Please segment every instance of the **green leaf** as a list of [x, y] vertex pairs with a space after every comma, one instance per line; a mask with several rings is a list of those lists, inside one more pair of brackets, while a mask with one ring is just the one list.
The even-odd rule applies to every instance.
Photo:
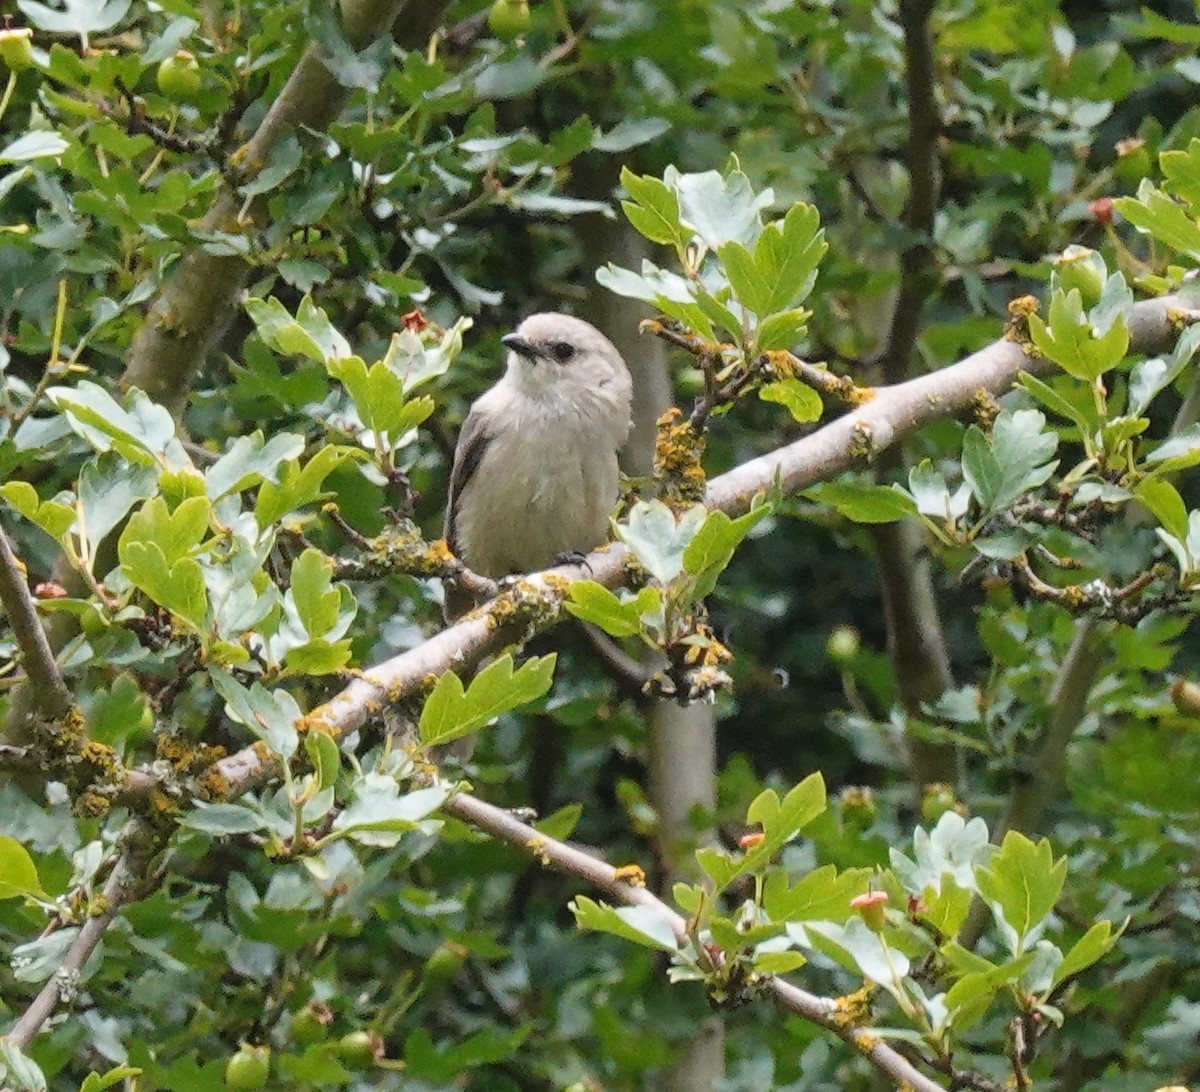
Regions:
[[785, 974], [799, 969], [807, 963], [806, 958], [799, 952], [791, 950], [756, 952], [752, 960], [754, 969], [758, 974]]
[[656, 499], [649, 501], [638, 501], [631, 509], [626, 523], [614, 525], [617, 537], [627, 545], [639, 562], [651, 575], [664, 584], [670, 583], [683, 569], [684, 550], [707, 517], [707, 511], [702, 504], [694, 506], [682, 514], [677, 521], [674, 513], [662, 502]]
[[226, 671], [214, 669], [209, 672], [215, 689], [225, 700], [227, 714], [250, 729], [256, 736], [265, 741], [272, 751], [286, 762], [295, 753], [300, 743], [295, 724], [300, 718], [300, 710], [295, 698], [284, 689], [268, 690], [256, 682], [248, 689]]
[[0, 1072], [6, 1076], [5, 1086], [6, 1092], [12, 1087], [12, 1092], [46, 1092], [47, 1084], [44, 1074], [35, 1061], [27, 1056], [8, 1036], [0, 1037]]
[[1064, 981], [1088, 968], [1110, 951], [1115, 944], [1119, 934], [1114, 934], [1111, 921], [1101, 920], [1094, 923], [1083, 936], [1066, 953], [1053, 975], [1053, 985], [1056, 987]]
[[325, 312], [312, 302], [311, 297], [305, 296], [294, 318], [282, 303], [274, 297], [264, 300], [257, 298], [247, 299], [244, 306], [264, 342], [280, 353], [300, 355], [327, 365], [332, 361], [352, 356], [349, 343], [330, 323]]
[[487, 1025], [460, 1042], [435, 1045], [429, 1032], [421, 1026], [410, 1033], [404, 1043], [404, 1065], [407, 1076], [442, 1087], [454, 1086], [460, 1083], [454, 1079], [468, 1069], [501, 1062], [517, 1053], [532, 1030], [532, 1026], [520, 1027], [508, 1033]]
[[319, 638], [330, 632], [338, 623], [342, 600], [340, 589], [332, 587], [334, 565], [332, 561], [315, 548], [306, 548], [291, 569], [290, 591], [299, 617], [310, 637]]
[[1034, 313], [1028, 319], [1031, 337], [1038, 349], [1074, 378], [1093, 381], [1118, 364], [1125, 356], [1129, 342], [1128, 328], [1123, 316], [1115, 316], [1110, 327], [1101, 336], [1096, 336], [1091, 322], [1083, 313], [1081, 297], [1077, 288], [1064, 293], [1059, 289], [1051, 298], [1048, 324]]
[[84, 1080], [80, 1086], [80, 1092], [101, 1092], [125, 1081], [129, 1078], [137, 1077], [142, 1073], [141, 1069], [125, 1066], [118, 1066], [101, 1075], [93, 1071]]
[[760, 843], [747, 851], [744, 856], [737, 857], [723, 850], [707, 847], [696, 851], [697, 862], [714, 883], [714, 894], [718, 894], [739, 874], [756, 872], [766, 867], [777, 853], [826, 808], [826, 793], [822, 775], [818, 771], [790, 790], [781, 801], [774, 789], [763, 790], [752, 802], [747, 813], [747, 823], [761, 826], [764, 837]]
[[310, 727], [304, 734], [304, 748], [316, 775], [319, 789], [323, 790], [333, 787], [337, 779], [341, 763], [341, 753], [337, 741], [327, 732], [317, 727]]
[[976, 880], [981, 897], [997, 912], [1016, 934], [1015, 954], [1021, 954], [1025, 940], [1051, 911], [1061, 892], [1066, 873], [1066, 859], [1055, 861], [1049, 841], [1045, 838], [1036, 844], [1019, 832], [1010, 831], [987, 865], [976, 870]]
[[764, 504], [733, 520], [721, 511], [710, 511], [692, 539], [688, 543], [683, 552], [683, 568], [696, 578], [695, 599], [705, 599], [712, 591], [720, 574], [729, 564], [736, 548], [753, 528], [771, 512], [771, 505]]
[[89, 34], [108, 30], [114, 27], [124, 18], [130, 7], [131, 0], [64, 0], [60, 9], [52, 8], [35, 0], [18, 0], [18, 5], [33, 25], [53, 33], [78, 35], [85, 43]]
[[263, 433], [257, 430], [250, 435], [238, 437], [223, 456], [206, 471], [205, 478], [209, 498], [214, 502], [227, 494], [247, 489], [265, 480], [278, 482], [282, 464], [298, 458], [304, 451], [304, 438], [296, 434], [284, 432], [273, 435], [269, 441], [264, 441]]
[[56, 130], [35, 130], [13, 140], [0, 151], [0, 163], [11, 163], [24, 162], [41, 158], [51, 158], [61, 156], [70, 145]]
[[790, 309], [772, 314], [761, 323], [756, 332], [754, 343], [756, 350], [762, 352], [781, 349], [791, 349], [806, 332], [808, 320], [811, 316], [811, 312], [804, 309]]
[[146, 465], [169, 463], [168, 448], [180, 451], [175, 432], [175, 423], [168, 411], [151, 401], [141, 391], [131, 390], [128, 397], [129, 409], [122, 408], [100, 385], [83, 380], [75, 387], [50, 387], [46, 393], [47, 399], [66, 416], [73, 430], [100, 452], [115, 449], [131, 463]]
[[[352, 641], [348, 638], [334, 641], [315, 639], [287, 648], [283, 654], [284, 676], [306, 675], [313, 676], [327, 675], [342, 670], [351, 660], [353, 653]], [[342, 592], [349, 596], [348, 589], [342, 588]]]
[[154, 466], [132, 466], [111, 451], [84, 464], [79, 474], [78, 489], [80, 513], [77, 531], [86, 542], [88, 558], [94, 557], [99, 545], [124, 518], [136, 502], [151, 496], [158, 485], [160, 475]]
[[819, 420], [823, 409], [823, 405], [819, 394], [809, 386], [797, 379], [789, 378], [765, 384], [759, 391], [759, 398], [764, 401], [782, 404], [787, 408], [794, 420], [800, 423], [809, 423]]
[[781, 870], [768, 873], [764, 889], [763, 906], [771, 919], [781, 921], [799, 921], [822, 920], [843, 923], [857, 912], [850, 906], [850, 900], [862, 894], [868, 889], [873, 873], [871, 869], [863, 868], [849, 869], [839, 874], [835, 865], [825, 865], [803, 876], [796, 884], [789, 886], [787, 874]]
[[1090, 393], [1085, 404], [1077, 405], [1042, 380], [1027, 373], [1022, 373], [1018, 381], [1020, 385], [1043, 405], [1058, 416], [1071, 421], [1085, 433], [1090, 434], [1099, 428], [1099, 422]]
[[395, 778], [384, 774], [372, 772], [366, 774], [356, 785], [351, 803], [336, 816], [332, 830], [345, 834], [361, 844], [389, 848], [395, 845], [405, 833], [415, 830], [425, 830], [431, 833], [438, 828], [426, 822], [451, 794], [454, 786], [444, 783], [401, 793]]
[[63, 542], [75, 519], [74, 507], [56, 500], [40, 501], [36, 490], [31, 484], [21, 481], [12, 481], [0, 486], [0, 492], [15, 510], [59, 542]]
[[183, 557], [169, 565], [162, 549], [156, 542], [126, 541], [121, 550], [121, 570], [128, 580], [156, 603], [188, 623], [199, 634], [204, 635], [206, 631], [207, 595], [201, 568], [195, 558]]
[[1002, 485], [1003, 472], [989, 445], [986, 437], [978, 426], [972, 424], [964, 436], [962, 460], [963, 476], [984, 511], [989, 511]]
[[774, 789], [766, 789], [753, 800], [747, 811], [747, 823], [759, 824], [766, 835], [765, 841], [749, 856], [753, 856], [769, 844], [779, 847], [792, 839], [801, 829], [824, 811], [826, 807], [825, 786], [821, 772], [815, 772], [788, 792], [781, 802]]
[[583, 813], [583, 805], [578, 803], [566, 804], [549, 815], [538, 819], [532, 824], [536, 830], [550, 838], [560, 841], [568, 839], [574, 831]]
[[570, 600], [564, 604], [569, 613], [582, 620], [594, 623], [610, 635], [619, 638], [631, 636], [641, 632], [642, 626], [640, 612], [636, 598], [624, 602], [613, 592], [594, 581], [575, 581], [569, 589]]
[[1144, 461], [1146, 465], [1155, 467], [1158, 474], [1166, 474], [1189, 468], [1200, 463], [1200, 424], [1192, 424], [1181, 432], [1171, 436], [1145, 457]]
[[882, 937], [866, 925], [860, 917], [854, 916], [843, 925], [825, 921], [817, 921], [788, 926], [788, 934], [798, 940], [803, 936], [811, 946], [835, 959], [841, 964], [883, 987], [896, 996], [901, 996], [901, 981], [909, 972], [910, 963], [906, 955], [898, 949], [885, 947]]
[[0, 900], [22, 897], [30, 895], [40, 898], [48, 898], [42, 888], [35, 863], [32, 858], [20, 843], [6, 835], [0, 835]]
[[679, 950], [679, 944], [669, 924], [663, 916], [649, 907], [638, 906], [614, 908], [581, 895], [568, 904], [579, 928], [609, 933], [642, 946], [674, 953]]
[[329, 474], [347, 459], [355, 457], [350, 449], [329, 445], [320, 449], [301, 467], [298, 460], [292, 460], [284, 464], [277, 483], [266, 479], [261, 484], [255, 507], [255, 515], [260, 528], [265, 528], [276, 522], [286, 514], [313, 502], [321, 496], [322, 486]]
[[531, 657], [514, 672], [512, 655], [506, 654], [479, 672], [464, 691], [462, 682], [453, 671], [441, 676], [426, 700], [419, 723], [420, 739], [427, 745], [443, 744], [480, 729], [502, 714], [537, 699], [550, 689], [557, 656]]
[[386, 434], [392, 441], [396, 441], [429, 417], [434, 408], [433, 400], [426, 396], [405, 402], [403, 379], [383, 360], [369, 367], [359, 357], [349, 356], [328, 361], [327, 367], [330, 374], [345, 386], [365, 427], [373, 431]]
[[928, 886], [920, 897], [926, 908], [920, 917], [935, 927], [945, 936], [955, 936], [964, 923], [974, 897], [972, 891], [958, 885], [952, 876], [941, 876], [940, 887], [937, 891]]
[[716, 171], [680, 175], [670, 168], [663, 179], [678, 195], [682, 222], [692, 228], [706, 246], [715, 252], [727, 242], [738, 242], [748, 246], [757, 238], [761, 225], [759, 212], [774, 200], [773, 190], [765, 190], [756, 195], [747, 176], [739, 170], [730, 171], [724, 178]]
[[804, 491], [802, 495], [819, 503], [831, 505], [842, 515], [854, 522], [868, 524], [893, 522], [916, 513], [916, 504], [909, 495], [892, 487], [863, 482], [841, 481], [820, 483]]
[[680, 223], [680, 213], [679, 202], [675, 192], [658, 179], [647, 176], [637, 176], [627, 167], [622, 167], [620, 182], [633, 200], [622, 202], [622, 207], [630, 222], [637, 231], [652, 242], [681, 247], [687, 242], [686, 233]]
[[1147, 180], [1143, 180], [1135, 197], [1121, 197], [1114, 200], [1114, 207], [1126, 220], [1140, 230], [1152, 235], [1174, 251], [1194, 259], [1200, 258], [1200, 227], [1181, 206]]
[[1167, 481], [1156, 477], [1146, 477], [1134, 489], [1134, 494], [1137, 499], [1158, 521], [1165, 531], [1181, 540], [1186, 537], [1188, 528], [1188, 518], [1186, 506], [1177, 489]]
[[968, 973], [955, 982], [946, 993], [944, 1001], [952, 1017], [951, 1023], [960, 1032], [970, 1027], [984, 1015], [996, 994], [1005, 986], [1018, 980], [1034, 959], [1035, 953], [1029, 952], [1015, 960], [999, 966], [989, 966], [985, 969]]
[[[793, 307], [809, 295], [815, 281], [817, 266], [827, 247], [819, 223], [819, 214], [815, 207], [807, 204], [795, 204], [782, 221], [767, 225], [758, 237], [752, 252], [738, 242], [730, 242], [719, 248], [718, 253], [737, 297], [741, 303], [762, 319]], [[788, 347], [764, 344], [760, 335], [759, 348]]]
[[171, 512], [163, 496], [156, 496], [145, 502], [129, 520], [122, 532], [118, 544], [118, 556], [123, 564], [131, 563], [130, 548], [150, 544], [157, 546], [166, 564], [171, 565], [190, 554], [201, 543], [208, 531], [211, 508], [207, 496], [196, 496], [185, 499]]
[[180, 825], [217, 837], [250, 833], [266, 828], [269, 824], [263, 815], [243, 805], [228, 803], [207, 804], [201, 801], [196, 801], [193, 809], [182, 814], [179, 819]]

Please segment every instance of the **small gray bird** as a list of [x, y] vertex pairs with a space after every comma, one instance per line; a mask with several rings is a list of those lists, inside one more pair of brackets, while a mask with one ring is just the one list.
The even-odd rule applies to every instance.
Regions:
[[[506, 374], [473, 404], [458, 439], [450, 484], [444, 535], [451, 549], [472, 571], [493, 578], [546, 568], [565, 555], [589, 551], [606, 539], [609, 516], [619, 496], [618, 451], [630, 432], [632, 381], [625, 364], [614, 345], [589, 323], [558, 312], [532, 315], [501, 340], [508, 349]], [[474, 605], [469, 593], [447, 586], [446, 617], [455, 618]]]

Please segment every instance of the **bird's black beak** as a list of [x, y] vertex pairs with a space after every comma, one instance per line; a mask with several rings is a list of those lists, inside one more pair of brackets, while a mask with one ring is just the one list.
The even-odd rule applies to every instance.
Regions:
[[515, 333], [511, 333], [501, 337], [501, 342], [509, 349], [531, 362], [535, 362], [540, 358], [541, 354], [532, 344]]

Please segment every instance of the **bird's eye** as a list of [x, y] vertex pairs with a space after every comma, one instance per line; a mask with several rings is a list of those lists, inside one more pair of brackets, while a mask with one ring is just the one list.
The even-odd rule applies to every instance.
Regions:
[[550, 343], [549, 349], [554, 358], [561, 363], [565, 363], [571, 359], [575, 353], [575, 347], [568, 343], [559, 341]]

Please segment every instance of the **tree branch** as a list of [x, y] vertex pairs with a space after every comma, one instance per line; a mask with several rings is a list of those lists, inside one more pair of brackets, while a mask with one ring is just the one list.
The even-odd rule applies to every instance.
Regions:
[[[459, 794], [450, 798], [442, 809], [497, 839], [532, 855], [544, 866], [584, 880], [625, 904], [648, 908], [665, 920], [681, 944], [688, 943], [687, 923], [684, 918], [644, 887], [631, 885], [618, 878], [617, 869], [581, 850], [548, 837], [505, 811], [468, 794]], [[781, 979], [773, 978], [767, 984], [768, 991], [787, 1009], [832, 1032], [896, 1082], [917, 1092], [944, 1092], [939, 1084], [924, 1075], [909, 1062], [867, 1029], [850, 1026], [836, 1019], [836, 1003], [830, 999], [811, 994]]]
[[34, 706], [39, 714], [50, 720], [60, 719], [73, 705], [72, 697], [61, 676], [56, 661], [26, 582], [26, 576], [12, 549], [6, 534], [0, 527], [0, 601], [7, 611], [17, 643], [21, 651], [27, 682], [33, 688]]
[[[229, 324], [253, 267], [243, 255], [216, 254], [197, 246], [184, 255], [159, 293], [130, 350], [122, 384], [141, 389], [176, 415], [182, 410], [207, 353]], [[337, 82], [324, 63], [325, 52], [318, 42], [311, 42], [250, 140], [230, 158], [250, 178], [268, 164], [271, 151], [284, 136], [300, 128], [321, 132], [342, 112], [350, 90]], [[406, 0], [343, 0], [340, 6], [344, 34], [357, 49], [374, 39], [388, 34]], [[233, 185], [226, 182], [200, 225], [200, 233], [220, 232], [241, 235], [245, 228], [239, 217], [244, 200]]]
[[26, 1050], [59, 1003], [74, 997], [83, 968], [121, 908], [137, 899], [147, 860], [157, 846], [156, 839], [135, 820], [124, 833], [121, 840], [124, 847], [104, 886], [102, 896], [95, 903], [95, 911], [83, 924], [58, 968], [7, 1033], [6, 1040], [22, 1050]]
[[[936, 78], [930, 28], [931, 0], [900, 0], [899, 13], [904, 39], [908, 130], [904, 156], [910, 189], [903, 219], [909, 239], [900, 256], [899, 284], [889, 329], [880, 362], [886, 381], [898, 384], [911, 374], [923, 310], [941, 280], [932, 245], [935, 219], [940, 200], [940, 168], [937, 143], [941, 122], [935, 96]], [[878, 564], [889, 651], [902, 705], [914, 715], [924, 703], [937, 699], [953, 682], [949, 654], [944, 641], [932, 575], [920, 529], [910, 521], [870, 527]], [[917, 790], [931, 781], [957, 782], [960, 762], [955, 747], [908, 738], [909, 765]], [[881, 474], [904, 465], [903, 455], [897, 448], [881, 461]]]
[[[926, 424], [953, 415], [971, 405], [980, 389], [997, 395], [1010, 387], [1021, 371], [1047, 372], [1053, 365], [1028, 357], [1015, 341], [1001, 340], [951, 367], [877, 392], [867, 403], [803, 439], [745, 463], [708, 483], [707, 504], [733, 515], [744, 513], [758, 494], [777, 488], [791, 494], [850, 468]], [[421, 693], [432, 679], [528, 632], [552, 625], [568, 581], [587, 577], [612, 587], [623, 577], [627, 550], [619, 544], [594, 550], [583, 566], [566, 566], [527, 576], [497, 599], [414, 648], [361, 673], [333, 699], [302, 717], [297, 727], [305, 731], [317, 727], [340, 739], [378, 714], [381, 703], [394, 703]], [[770, 989], [788, 1009], [832, 1031], [896, 1080], [920, 1092], [941, 1092], [939, 1087], [870, 1033], [840, 1025], [834, 1018], [834, 1003], [776, 979]], [[1172, 342], [1182, 322], [1200, 319], [1172, 296], [1136, 304], [1129, 316], [1131, 347], [1136, 352], [1159, 352]], [[553, 851], [552, 861], [622, 900], [660, 910], [678, 934], [684, 920], [648, 892], [620, 882], [612, 867], [564, 844]], [[82, 929], [63, 966], [68, 974], [81, 968], [119, 906], [136, 898], [132, 883], [145, 873], [125, 852], [104, 890], [110, 905]], [[462, 794], [449, 801], [445, 810], [512, 844], [542, 850], [552, 845], [546, 837], [499, 809]], [[209, 781], [223, 783], [226, 800], [239, 796], [265, 781], [279, 767], [255, 745], [212, 764]], [[17, 1023], [17, 1044], [28, 1043], [60, 999], [58, 988], [48, 984]]]

